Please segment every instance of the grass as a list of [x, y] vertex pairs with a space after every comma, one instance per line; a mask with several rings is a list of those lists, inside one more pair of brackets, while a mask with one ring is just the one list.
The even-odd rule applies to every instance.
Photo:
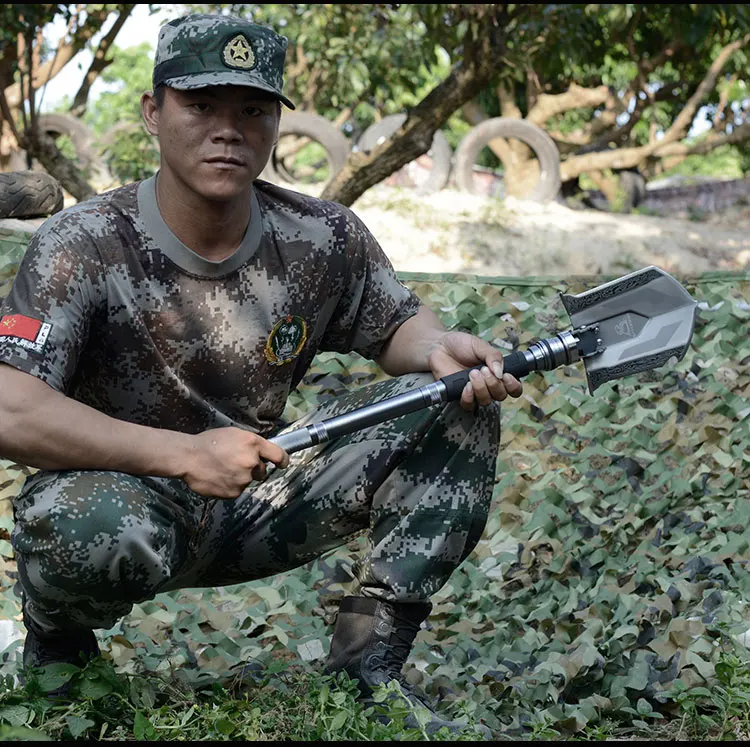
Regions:
[[[393, 740], [472, 741], [479, 737], [471, 726], [457, 736], [443, 729], [429, 737], [424, 727], [426, 720], [424, 712], [415, 712], [418, 726], [406, 727], [405, 721], [412, 711], [395, 686], [381, 688], [375, 698], [379, 703], [366, 709], [356, 698], [356, 684], [345, 675], [327, 675], [280, 666], [272, 671], [196, 688], [183, 681], [178, 670], [170, 678], [156, 675], [125, 675], [117, 672], [111, 663], [99, 657], [82, 670], [70, 665], [52, 665], [29, 675], [25, 684], [18, 687], [7, 677], [0, 684], [0, 739], [131, 741], [199, 740], [224, 741], [389, 741]], [[67, 700], [49, 698], [48, 694], [66, 682], [71, 694]]]
[[[169, 676], [150, 674], [122, 674], [106, 659], [98, 658], [82, 670], [68, 665], [53, 665], [29, 674], [21, 686], [10, 675], [0, 680], [0, 740], [66, 741], [70, 740], [117, 741], [478, 741], [481, 737], [470, 727], [457, 736], [443, 730], [429, 737], [422, 726], [409, 728], [404, 723], [411, 710], [394, 687], [382, 687], [377, 695], [378, 705], [366, 708], [356, 700], [356, 685], [345, 675], [326, 675], [281, 661], [264, 672], [253, 671], [245, 678], [236, 675], [222, 682], [215, 680], [198, 687], [186, 681], [179, 669]], [[750, 739], [750, 666], [733, 655], [726, 655], [717, 667], [718, 685], [688, 690], [677, 685], [670, 695], [676, 709], [671, 719], [654, 712], [645, 700], [620, 719], [609, 718], [573, 734], [566, 734], [546, 721], [530, 722], [523, 738], [494, 734], [495, 741], [717, 741]], [[69, 700], [51, 699], [48, 694], [66, 682], [71, 691]], [[424, 725], [423, 714], [416, 713], [417, 723]]]

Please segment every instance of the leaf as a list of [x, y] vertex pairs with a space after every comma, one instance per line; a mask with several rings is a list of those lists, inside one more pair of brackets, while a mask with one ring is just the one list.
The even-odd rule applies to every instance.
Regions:
[[56, 690], [69, 682], [74, 675], [79, 671], [79, 668], [72, 664], [60, 663], [55, 663], [44, 666], [38, 679], [38, 683], [43, 692], [51, 692]]
[[86, 676], [85, 675], [80, 684], [80, 693], [82, 697], [93, 700], [97, 700], [109, 694], [113, 691], [112, 684], [98, 677], [95, 678]]
[[350, 715], [347, 711], [339, 711], [334, 717], [331, 723], [330, 730], [332, 732], [337, 732], [343, 727]]
[[67, 724], [73, 738], [76, 739], [86, 732], [90, 728], [96, 726], [95, 722], [89, 719], [73, 715], [67, 715], [65, 718]]
[[7, 705], [0, 707], [0, 720], [6, 721], [13, 726], [24, 726], [27, 722], [31, 713], [29, 709], [20, 705]]
[[136, 740], [139, 741], [152, 741], [156, 739], [156, 732], [149, 720], [142, 711], [136, 710], [134, 718], [133, 732]]
[[636, 710], [639, 715], [646, 715], [650, 714], [653, 710], [650, 703], [644, 698], [639, 698], [636, 704]]

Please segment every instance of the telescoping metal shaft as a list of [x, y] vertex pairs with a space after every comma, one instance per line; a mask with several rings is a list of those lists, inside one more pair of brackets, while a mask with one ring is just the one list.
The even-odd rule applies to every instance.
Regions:
[[[298, 428], [269, 439], [291, 454], [298, 451], [426, 407], [459, 399], [473, 369], [466, 369], [416, 389], [320, 422]], [[535, 370], [553, 370], [559, 366], [574, 363], [582, 357], [579, 348], [580, 338], [568, 330], [553, 337], [539, 340], [524, 351], [517, 351], [504, 358], [504, 371], [519, 379]]]

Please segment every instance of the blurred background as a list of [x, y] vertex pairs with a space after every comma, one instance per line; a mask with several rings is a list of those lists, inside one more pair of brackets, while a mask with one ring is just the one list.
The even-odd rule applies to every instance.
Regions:
[[[658, 200], [647, 195], [652, 189], [700, 184], [709, 180], [740, 181], [750, 167], [747, 71], [748, 10], [746, 5], [644, 4], [495, 5], [452, 4], [12, 5], [2, 6], [2, 83], [5, 113], [0, 150], [0, 166], [5, 172], [40, 162], [77, 200], [93, 191], [152, 174], [159, 163], [155, 144], [140, 126], [139, 95], [149, 89], [154, 46], [160, 24], [187, 11], [213, 11], [243, 15], [275, 28], [290, 38], [286, 90], [298, 106], [285, 127], [290, 138], [279, 142], [270, 176], [295, 184], [329, 186], [328, 195], [349, 205], [368, 188], [385, 180], [430, 192], [450, 186], [472, 193], [565, 200], [568, 205], [627, 212], [640, 208], [658, 212]], [[51, 135], [60, 151], [81, 172], [77, 181], [59, 158], [55, 166], [34, 141]], [[746, 198], [744, 185], [714, 189], [714, 203]], [[351, 152], [370, 154], [388, 138], [390, 143], [373, 161], [346, 161]], [[487, 122], [501, 117], [519, 138], [504, 138], [503, 126], [490, 127]], [[678, 206], [688, 211], [689, 195]]]

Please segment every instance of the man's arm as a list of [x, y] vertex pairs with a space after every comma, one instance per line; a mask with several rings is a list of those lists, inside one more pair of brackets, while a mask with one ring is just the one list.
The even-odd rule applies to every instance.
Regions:
[[503, 373], [502, 353], [481, 338], [467, 333], [447, 330], [435, 313], [423, 304], [417, 313], [400, 325], [382, 350], [377, 362], [386, 373], [393, 376], [414, 372], [431, 371], [435, 379], [483, 364], [480, 371], [472, 371], [469, 382], [462, 393], [461, 406], [468, 410], [474, 409], [475, 402], [485, 406], [494, 400], [503, 401], [507, 396], [518, 397], [522, 394], [522, 385], [515, 377]]
[[288, 455], [276, 445], [255, 434], [236, 428], [218, 428], [195, 435], [143, 426], [112, 418], [55, 390], [40, 379], [5, 364], [0, 365], [0, 456], [29, 466], [48, 470], [63, 469], [95, 469], [149, 475], [181, 478], [197, 493], [216, 498], [235, 498], [252, 480], [261, 480], [266, 476], [265, 460], [284, 468], [288, 463]]

